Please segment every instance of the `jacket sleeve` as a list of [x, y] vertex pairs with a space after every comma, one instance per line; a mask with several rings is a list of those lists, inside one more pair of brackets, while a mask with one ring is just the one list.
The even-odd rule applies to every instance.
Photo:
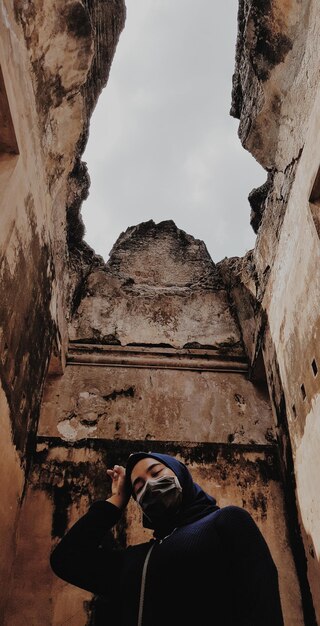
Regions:
[[229, 556], [230, 578], [232, 582], [237, 618], [236, 623], [242, 626], [284, 626], [279, 590], [277, 570], [266, 542], [258, 527], [249, 513], [243, 509], [233, 506], [221, 508], [216, 520], [216, 530]]
[[112, 591], [113, 581], [117, 579], [122, 566], [124, 554], [124, 550], [116, 549], [111, 543], [111, 535], [110, 530], [120, 518], [122, 511], [111, 503], [101, 500], [93, 503], [86, 514], [75, 523], [54, 549], [50, 557], [50, 564], [52, 569], [57, 576], [70, 583], [98, 595], [108, 595], [108, 591]]

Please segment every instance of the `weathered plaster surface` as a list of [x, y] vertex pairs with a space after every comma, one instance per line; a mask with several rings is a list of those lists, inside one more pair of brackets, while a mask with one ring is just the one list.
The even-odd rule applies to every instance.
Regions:
[[232, 114], [240, 119], [239, 135], [244, 147], [249, 150], [268, 172], [268, 184], [254, 191], [251, 204], [252, 208], [251, 220], [256, 232], [263, 219], [263, 228], [259, 230], [256, 248], [256, 268], [259, 275], [260, 289], [263, 290], [267, 276], [267, 267], [271, 267], [288, 196], [302, 150], [310, 116], [318, 90], [319, 42], [319, 25], [318, 4], [316, 0], [282, 2], [281, 0], [262, 2], [255, 0], [241, 0], [239, 6], [239, 24], [236, 65], [234, 78]]
[[316, 606], [318, 607], [318, 601], [317, 592], [319, 585], [320, 543], [319, 525], [320, 513], [319, 486], [319, 467], [315, 460], [319, 458], [319, 446], [320, 436], [319, 413], [320, 408], [319, 393], [312, 401], [312, 408], [306, 420], [303, 436], [300, 443], [295, 452], [295, 461], [297, 480], [297, 495], [302, 523], [305, 546], [308, 562], [308, 571], [311, 587], [314, 592]]
[[236, 257], [222, 260], [218, 265], [226, 287], [233, 301], [241, 334], [244, 350], [251, 365], [254, 361], [256, 346], [257, 321], [255, 316], [256, 308], [257, 289], [253, 256], [253, 252], [249, 251], [243, 258]]
[[[86, 257], [73, 296], [73, 315], [70, 325], [71, 342], [63, 375], [48, 377], [43, 400], [38, 432], [39, 452], [34, 474], [39, 476], [38, 488], [48, 490], [48, 480], [60, 486], [55, 493], [54, 534], [61, 537], [69, 523], [66, 509], [73, 510], [79, 489], [83, 495], [93, 497], [90, 485], [94, 485], [98, 493], [105, 494], [105, 466], [125, 461], [132, 448], [172, 450], [194, 464], [195, 472], [208, 491], [217, 490], [222, 505], [235, 502], [253, 511], [274, 550], [276, 562], [280, 561], [282, 595], [287, 624], [302, 624], [298, 584], [284, 518], [284, 495], [280, 488], [272, 417], [264, 378], [254, 382], [248, 379], [247, 361], [231, 295], [236, 283], [227, 261], [215, 266], [203, 244], [181, 231], [171, 222], [156, 224], [148, 222], [123, 232], [114, 247], [108, 264], [90, 265], [90, 256]], [[126, 518], [117, 533], [122, 542], [140, 541], [142, 537], [136, 509], [130, 505]], [[246, 316], [249, 322], [251, 308], [243, 306], [240, 324], [244, 332]], [[106, 451], [101, 465], [101, 450]], [[80, 474], [77, 459], [82, 460]], [[274, 492], [272, 480], [279, 486]], [[245, 335], [250, 338], [249, 326]]]
[[[90, 601], [92, 595], [75, 587], [69, 586], [63, 581], [53, 576], [48, 563], [48, 558], [52, 545], [52, 519], [54, 512], [54, 498], [49, 496], [45, 489], [29, 489], [21, 511], [17, 541], [17, 557], [16, 564], [12, 571], [11, 582], [12, 593], [7, 606], [5, 618], [2, 626], [23, 626], [27, 624], [34, 626], [46, 625], [59, 626], [66, 623], [75, 626], [81, 626], [87, 622], [87, 614], [85, 608], [85, 603]], [[19, 602], [17, 602], [17, 590], [19, 590]], [[35, 580], [33, 572], [36, 572], [37, 579]]]
[[1, 482], [0, 485], [0, 535], [2, 539], [2, 544], [0, 558], [0, 575], [2, 590], [0, 597], [0, 622], [3, 623], [10, 582], [10, 578], [12, 569], [16, 543], [16, 537], [18, 514], [17, 506], [23, 488], [24, 480], [24, 474], [17, 452], [12, 443], [12, 435], [10, 417], [10, 410], [3, 390], [0, 385], [0, 420], [1, 442], [0, 467]]
[[8, 164], [10, 168], [0, 195], [0, 211], [1, 215], [0, 244], [1, 263], [0, 268], [2, 296], [0, 301], [1, 380], [9, 402], [15, 442], [22, 454], [25, 450], [28, 432], [32, 427], [31, 412], [35, 410], [47, 363], [53, 330], [53, 321], [50, 310], [50, 302], [53, 289], [54, 271], [48, 228], [46, 224], [50, 202], [45, 185], [35, 109], [35, 102], [28, 72], [28, 61], [23, 41], [9, 7], [5, 20], [1, 22], [0, 60], [20, 155], [12, 158]]
[[211, 259], [203, 243], [180, 230], [171, 222], [155, 223], [151, 221], [131, 228], [122, 234], [114, 246], [106, 266], [95, 268], [78, 287], [76, 296], [78, 303], [68, 331], [71, 341], [79, 341], [125, 345], [144, 344], [163, 344], [177, 348], [195, 344], [224, 349], [238, 348], [242, 352], [240, 333], [230, 307], [228, 295], [216, 266]]
[[[312, 368], [312, 362], [320, 363], [319, 344], [319, 317], [320, 285], [319, 275], [320, 251], [319, 239], [309, 207], [308, 200], [320, 160], [320, 152], [313, 138], [320, 128], [320, 108], [318, 99], [315, 103], [313, 114], [309, 121], [309, 131], [306, 136], [305, 147], [296, 175], [281, 232], [278, 251], [263, 302], [264, 307], [268, 310], [270, 329], [277, 352], [281, 377], [288, 413], [288, 423], [295, 467], [297, 487], [297, 498], [308, 565], [315, 606], [320, 620], [320, 599], [319, 592], [320, 562], [319, 555], [320, 535], [319, 518], [316, 513], [316, 499], [314, 475], [319, 469], [320, 439], [316, 420], [319, 389], [319, 378]], [[305, 399], [300, 385], [304, 385]]]
[[[101, 23], [97, 14], [99, 2], [90, 4], [89, 8], [79, 1], [22, 3], [17, 0], [14, 4], [8, 2], [2, 3], [0, 58], [4, 85], [18, 147], [19, 157], [2, 156], [0, 167], [5, 173], [0, 179], [5, 184], [0, 193], [1, 213], [0, 243], [2, 296], [0, 310], [2, 365], [1, 376], [11, 409], [15, 442], [23, 455], [30, 431], [36, 427], [37, 408], [53, 341], [57, 353], [63, 354], [67, 348], [66, 321], [67, 262], [68, 258], [67, 237], [66, 200], [69, 196], [68, 177], [80, 152], [79, 141], [84, 139], [88, 125], [88, 117], [109, 71], [111, 61], [124, 19], [124, 6], [121, 1], [110, 3]], [[95, 39], [95, 28], [104, 25], [111, 34], [106, 40], [104, 47], [97, 48], [100, 39]], [[90, 81], [90, 97], [86, 95], [86, 80]], [[76, 185], [72, 190], [75, 197]]]
[[[320, 98], [318, 84], [320, 25], [318, 3], [311, 0], [307, 2], [274, 3], [240, 2], [240, 22], [233, 113], [240, 117], [239, 135], [243, 143], [268, 171], [268, 185], [253, 192], [251, 200], [253, 226], [258, 232], [257, 243], [251, 255], [251, 281], [245, 277], [247, 265], [242, 262], [243, 282], [239, 292], [246, 295], [255, 317], [255, 330], [246, 320], [246, 310], [239, 316], [240, 326], [251, 331], [242, 335], [253, 363], [262, 350], [277, 424], [287, 490], [293, 493], [289, 503], [293, 534], [304, 593], [306, 624], [320, 623], [320, 603], [319, 586], [320, 572], [319, 549], [320, 533], [316, 476], [319, 472], [320, 438], [317, 424], [319, 387], [319, 309], [320, 287], [319, 277], [320, 247], [317, 229], [317, 203], [310, 211], [309, 200], [319, 167]], [[257, 55], [257, 46], [263, 46], [262, 55]], [[267, 27], [270, 37], [262, 36]], [[299, 538], [299, 532], [302, 538], [304, 551]], [[235, 285], [233, 292], [237, 301]]]
[[63, 377], [50, 379], [47, 384], [42, 405], [38, 435], [59, 437], [70, 442], [86, 438], [168, 440], [181, 440], [268, 444], [274, 441], [271, 412], [268, 398], [242, 374], [228, 373], [180, 371], [168, 369], [130, 368], [99, 366], [68, 366]]
[[[65, 533], [66, 529], [84, 513], [93, 500], [108, 497], [110, 487], [106, 472], [106, 467], [112, 467], [115, 462], [125, 463], [129, 453], [139, 449], [154, 449], [176, 455], [188, 464], [195, 479], [210, 493], [216, 497], [219, 505], [235, 504], [246, 507], [257, 522], [268, 542], [280, 574], [281, 595], [284, 609], [286, 626], [303, 626], [296, 575], [288, 543], [288, 535], [283, 507], [283, 496], [272, 452], [242, 450], [226, 446], [220, 446], [157, 442], [134, 442], [100, 440], [75, 447], [50, 439], [43, 439], [38, 445], [38, 451], [34, 457], [27, 498], [22, 512], [21, 534], [15, 571], [15, 585], [17, 589], [23, 584], [23, 610], [18, 613], [14, 602], [8, 614], [14, 624], [23, 625], [22, 615], [35, 626], [42, 626], [44, 622], [57, 626], [68, 619], [75, 626], [81, 626], [90, 612], [91, 596], [56, 579], [50, 570], [48, 560], [52, 545]], [[115, 539], [121, 545], [150, 539], [150, 532], [141, 528], [140, 517], [136, 504], [132, 502], [115, 530]], [[34, 601], [34, 585], [28, 573], [32, 568], [41, 573], [42, 587], [41, 614], [31, 612]], [[31, 529], [36, 542], [32, 551], [25, 541]], [[41, 509], [41, 524], [38, 516]]]
[[[196, 479], [223, 504], [238, 503], [251, 511], [266, 537], [278, 566], [286, 626], [315, 625], [312, 601], [320, 622], [319, 573], [319, 516], [316, 479], [320, 449], [319, 438], [319, 367], [319, 239], [308, 201], [320, 163], [318, 82], [320, 21], [317, 2], [240, 0], [237, 62], [234, 80], [233, 114], [240, 117], [239, 138], [267, 170], [267, 183], [250, 194], [251, 222], [258, 234], [256, 248], [242, 259], [225, 260], [215, 266], [202, 243], [167, 222], [157, 225], [152, 221], [127, 229], [116, 242], [107, 265], [83, 241], [84, 228], [79, 210], [88, 192], [89, 177], [80, 157], [86, 142], [90, 114], [106, 79], [125, 16], [123, 0], [55, 0], [51, 2], [1, 2], [0, 39], [0, 64], [3, 76], [0, 87], [0, 119], [11, 120], [10, 141], [0, 145], [0, 274], [3, 290], [0, 305], [1, 392], [0, 405], [4, 436], [2, 499], [8, 506], [2, 511], [1, 534], [7, 538], [0, 565], [6, 584], [1, 595], [0, 619], [7, 625], [68, 623], [78, 626], [93, 618], [91, 596], [54, 578], [47, 562], [52, 545], [85, 510], [93, 498], [107, 496], [105, 468], [124, 461], [133, 449], [157, 449], [177, 454], [191, 465]], [[142, 538], [136, 509], [130, 505], [127, 516], [117, 527], [116, 536], [121, 543]], [[38, 453], [33, 455], [44, 376], [49, 368], [38, 434]], [[280, 484], [274, 434], [278, 436], [284, 492]], [[267, 379], [274, 412], [274, 428], [265, 384]], [[25, 472], [32, 465], [29, 483], [24, 487]], [[68, 333], [74, 345], [67, 355]], [[34, 571], [41, 580], [35, 592]], [[299, 590], [293, 557], [300, 576]], [[301, 616], [300, 589], [305, 617]]]
[[[318, 82], [316, 61], [318, 53], [313, 44], [318, 31], [317, 2], [293, 0], [284, 2], [280, 0], [261, 2], [257, 0], [239, 0], [238, 29], [236, 68], [233, 80], [233, 100], [231, 114], [240, 118], [239, 135], [243, 144], [266, 169], [282, 171], [290, 162], [293, 155], [297, 155], [302, 145], [308, 116], [312, 108]], [[297, 121], [299, 128], [297, 133]]]
[[[44, 2], [2, 1], [0, 5], [0, 119], [5, 128], [1, 128], [0, 161], [0, 350], [1, 417], [3, 428], [1, 463], [6, 463], [6, 471], [2, 472], [1, 500], [7, 503], [8, 509], [2, 512], [1, 535], [4, 548], [1, 560], [1, 574], [4, 581], [1, 590], [1, 612], [6, 602], [10, 570], [14, 557], [18, 518], [36, 432], [44, 379], [52, 353], [50, 369], [62, 373], [67, 345], [68, 246], [66, 203], [71, 200], [68, 178], [83, 150], [91, 111], [107, 77], [117, 41], [124, 22], [125, 9], [122, 1], [108, 2], [107, 11], [102, 11], [104, 3], [99, 1], [83, 3], [79, 0]], [[73, 183], [73, 201], [77, 193], [77, 185]], [[86, 85], [89, 81], [90, 98], [86, 93]], [[99, 38], [106, 38], [103, 45], [99, 46]], [[100, 25], [99, 37], [94, 33]]]

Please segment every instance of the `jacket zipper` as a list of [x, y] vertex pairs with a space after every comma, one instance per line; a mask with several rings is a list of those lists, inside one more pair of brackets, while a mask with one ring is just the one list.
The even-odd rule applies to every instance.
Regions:
[[143, 567], [141, 583], [140, 592], [139, 609], [137, 626], [142, 626], [143, 610], [144, 600], [145, 590], [146, 576], [149, 559], [152, 551], [155, 545], [155, 541], [149, 549], [145, 558], [144, 564]]
[[145, 592], [145, 587], [147, 570], [150, 557], [151, 553], [153, 549], [156, 544], [160, 544], [166, 539], [171, 536], [171, 534], [178, 528], [174, 528], [173, 531], [161, 539], [155, 539], [148, 551], [144, 562], [140, 590], [139, 609], [137, 626], [142, 626], [143, 612]]

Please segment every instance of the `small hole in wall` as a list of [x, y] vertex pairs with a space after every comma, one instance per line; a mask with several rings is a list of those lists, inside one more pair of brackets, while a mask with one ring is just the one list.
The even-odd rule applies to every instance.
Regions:
[[295, 405], [292, 405], [292, 411], [295, 419], [297, 416], [297, 414]]
[[314, 358], [311, 364], [314, 376], [317, 376], [318, 371], [318, 367], [315, 359]]
[[304, 384], [302, 384], [300, 388], [301, 390], [302, 399], [305, 400], [306, 398], [306, 393]]

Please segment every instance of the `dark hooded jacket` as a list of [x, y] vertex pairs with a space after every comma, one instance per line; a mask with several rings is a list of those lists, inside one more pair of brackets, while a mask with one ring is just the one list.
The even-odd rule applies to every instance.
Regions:
[[[154, 538], [148, 542], [121, 548], [114, 544], [110, 530], [120, 519], [122, 512], [110, 502], [100, 500], [93, 503], [86, 514], [74, 525], [56, 547], [51, 556], [51, 567], [59, 577], [98, 596], [95, 626], [138, 626], [142, 574], [145, 569], [145, 587], [141, 626], [283, 626], [277, 571], [265, 540], [249, 513], [240, 507], [230, 506], [219, 509], [214, 498], [205, 493], [193, 480], [186, 466], [172, 456], [154, 453], [137, 453], [130, 456], [126, 467], [127, 489], [131, 488], [130, 476], [134, 465], [142, 458], [149, 456], [160, 461], [174, 471], [182, 487], [183, 493], [182, 505], [175, 518], [154, 528]], [[144, 518], [144, 525], [150, 527], [150, 522]]]

